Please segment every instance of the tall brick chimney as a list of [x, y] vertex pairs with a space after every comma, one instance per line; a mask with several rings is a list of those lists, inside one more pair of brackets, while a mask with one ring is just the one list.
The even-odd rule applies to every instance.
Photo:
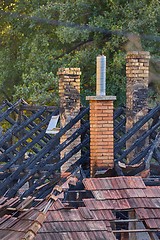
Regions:
[[106, 71], [106, 56], [97, 56], [97, 73], [96, 92], [96, 96], [90, 96], [86, 97], [90, 104], [90, 176], [93, 177], [97, 169], [102, 169], [113, 168], [114, 164], [114, 148], [113, 125], [113, 102], [117, 98], [114, 96], [106, 96], [106, 75], [105, 77]]
[[[133, 52], [128, 52], [126, 58], [126, 75], [127, 79], [126, 88], [126, 131], [127, 131], [139, 120], [148, 113], [148, 92], [149, 70], [149, 62], [150, 56], [149, 52], [139, 51], [131, 51]], [[128, 140], [127, 143], [126, 148], [129, 148], [132, 143], [138, 138], [148, 129], [148, 125], [146, 123], [138, 132], [138, 133]], [[129, 153], [128, 160], [128, 162], [139, 152], [144, 148], [147, 143], [147, 139], [143, 144], [143, 146], [140, 146], [136, 151], [132, 151], [130, 155]]]
[[[81, 76], [80, 68], [61, 68], [58, 70], [59, 80], [59, 87], [60, 107], [60, 121], [61, 127], [63, 127], [80, 112], [80, 74]], [[81, 157], [81, 152], [78, 152], [69, 159], [61, 168], [61, 172], [62, 174], [77, 160]], [[62, 136], [60, 140], [61, 144], [63, 142], [75, 132], [80, 126], [80, 122], [78, 122]], [[61, 159], [76, 146], [80, 143], [81, 140], [79, 136], [77, 139], [73, 141], [73, 143], [68, 146], [65, 150], [61, 152]]]

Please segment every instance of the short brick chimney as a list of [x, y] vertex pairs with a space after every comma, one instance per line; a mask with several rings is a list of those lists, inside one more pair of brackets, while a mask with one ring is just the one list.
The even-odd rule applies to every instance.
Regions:
[[114, 96], [106, 96], [106, 60], [106, 56], [97, 56], [97, 73], [96, 92], [96, 96], [90, 96], [86, 97], [90, 104], [90, 177], [94, 177], [96, 170], [101, 169], [114, 168], [114, 147], [113, 124], [113, 102], [117, 98]]
[[[58, 70], [59, 80], [59, 87], [60, 107], [60, 121], [61, 127], [63, 127], [80, 112], [80, 74], [81, 76], [80, 68], [61, 68]], [[70, 166], [71, 165], [81, 157], [81, 152], [78, 152], [67, 161], [61, 168], [61, 173], [63, 174]], [[80, 126], [80, 122], [78, 122], [62, 136], [60, 140], [61, 144], [63, 142], [75, 132]], [[80, 143], [81, 140], [79, 136], [77, 139], [73, 141], [73, 143], [68, 146], [65, 150], [61, 152], [61, 159], [76, 146]]]
[[[126, 131], [127, 131], [139, 120], [148, 113], [148, 92], [149, 70], [149, 62], [150, 56], [149, 52], [139, 51], [131, 51], [133, 52], [128, 52], [126, 58], [126, 75], [127, 79], [126, 88]], [[148, 125], [146, 123], [138, 132], [137, 134], [133, 134], [135, 135], [127, 141], [126, 148], [128, 148], [148, 129]], [[132, 152], [128, 157], [128, 162], [139, 152], [144, 148], [147, 143], [147, 139], [143, 145], [143, 146], [138, 147], [136, 151], [132, 151]]]

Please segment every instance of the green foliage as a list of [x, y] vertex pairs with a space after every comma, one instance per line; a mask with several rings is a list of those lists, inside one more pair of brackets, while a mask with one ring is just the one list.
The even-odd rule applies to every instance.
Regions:
[[[143, 49], [151, 52], [151, 55], [157, 58], [159, 54], [160, 43], [142, 38], [136, 38], [135, 35], [126, 34], [122, 35], [121, 33], [131, 32], [136, 34], [149, 35], [158, 35], [160, 31], [160, 20], [159, 15], [160, 9], [159, 0], [133, 0], [129, 1], [119, 0], [60, 0], [56, 1], [32, 0], [12, 0], [4, 1], [0, 1], [0, 10], [3, 10], [6, 14], [1, 15], [0, 20], [0, 86], [0, 102], [7, 97], [10, 101], [22, 98], [32, 103], [47, 104], [53, 105], [58, 103], [58, 82], [56, 74], [59, 67], [80, 67], [82, 72], [81, 83], [81, 91], [83, 103], [85, 104], [85, 96], [95, 94], [95, 86], [96, 56], [100, 54], [106, 55], [107, 59], [107, 94], [112, 94], [117, 96], [117, 104], [125, 103], [125, 55], [127, 50], [138, 50]], [[116, 34], [112, 35], [108, 32], [100, 31], [105, 29], [114, 30]], [[93, 28], [90, 30], [82, 26], [88, 26]], [[70, 26], [73, 22], [75, 25]]]

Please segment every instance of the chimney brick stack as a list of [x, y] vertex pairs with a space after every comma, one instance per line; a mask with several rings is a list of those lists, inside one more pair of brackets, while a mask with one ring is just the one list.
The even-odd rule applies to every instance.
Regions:
[[[126, 62], [126, 75], [127, 79], [126, 88], [126, 131], [127, 131], [139, 120], [148, 113], [148, 93], [149, 71], [149, 64], [150, 54], [149, 52], [139, 51], [133, 51], [127, 53]], [[129, 148], [133, 142], [135, 142], [137, 138], [138, 138], [148, 129], [148, 125], [146, 124], [138, 131], [139, 132], [133, 136], [135, 137], [130, 138], [127, 142], [126, 148]], [[128, 162], [134, 157], [137, 152], [140, 152], [147, 142], [147, 139], [145, 143], [134, 152], [134, 150], [128, 157]]]
[[113, 125], [113, 101], [117, 99], [116, 98], [115, 96], [91, 96], [86, 98], [90, 103], [90, 176], [93, 177], [95, 173], [96, 170], [101, 169], [113, 168], [114, 166], [114, 146]]
[[97, 57], [96, 76], [97, 74], [96, 81], [96, 96], [89, 96], [85, 99], [89, 100], [90, 106], [90, 177], [94, 177], [96, 170], [102, 169], [113, 168], [114, 166], [114, 143], [113, 120], [113, 102], [117, 98], [114, 96], [106, 96], [106, 57], [103, 55]]
[[[60, 68], [57, 73], [59, 77], [59, 87], [60, 107], [60, 123], [62, 128], [74, 118], [80, 111], [80, 74], [81, 76], [80, 68]], [[69, 159], [61, 168], [61, 172], [62, 174], [77, 160], [81, 157], [81, 152], [78, 152]], [[61, 137], [60, 142], [61, 143], [63, 142], [75, 132], [80, 126], [80, 121], [79, 121]], [[73, 143], [68, 146], [65, 150], [61, 152], [61, 159], [76, 146], [80, 143], [81, 140], [79, 136], [77, 139], [73, 141]]]

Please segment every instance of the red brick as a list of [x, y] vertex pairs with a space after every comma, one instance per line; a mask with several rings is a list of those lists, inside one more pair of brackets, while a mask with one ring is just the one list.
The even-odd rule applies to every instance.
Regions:
[[91, 137], [90, 144], [90, 160], [91, 174], [95, 173], [94, 172], [94, 167], [99, 166], [105, 167], [114, 165], [113, 146], [114, 146], [113, 141], [113, 101], [104, 100], [100, 100], [96, 101], [97, 100], [91, 100], [90, 103], [90, 139]]

